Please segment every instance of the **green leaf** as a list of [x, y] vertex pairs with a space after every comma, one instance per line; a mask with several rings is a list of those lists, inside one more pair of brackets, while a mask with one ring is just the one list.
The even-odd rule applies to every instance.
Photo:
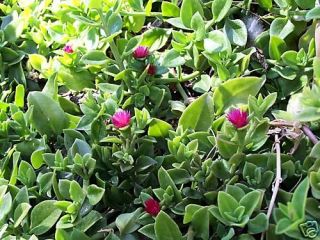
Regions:
[[107, 33], [109, 36], [116, 33], [122, 29], [122, 19], [120, 15], [115, 13], [111, 13], [113, 14], [108, 18], [107, 25], [107, 27], [108, 33]]
[[6, 193], [0, 200], [0, 222], [2, 222], [5, 218], [7, 215], [8, 214], [10, 213], [12, 205], [12, 198], [10, 192]]
[[314, 76], [314, 80], [317, 85], [320, 85], [320, 58], [318, 57], [314, 57], [313, 64]]
[[98, 212], [94, 210], [91, 211], [78, 222], [77, 229], [82, 232], [85, 232], [97, 222], [101, 219], [102, 219], [102, 215]]
[[195, 32], [195, 39], [198, 41], [200, 41], [204, 39], [206, 31], [205, 30], [205, 24], [203, 19], [199, 12], [197, 12], [192, 16], [191, 23], [191, 27]]
[[179, 7], [172, 3], [166, 1], [162, 1], [161, 8], [162, 16], [165, 17], [179, 17], [180, 11]]
[[71, 153], [73, 157], [77, 154], [83, 156], [87, 154], [91, 154], [92, 152], [90, 145], [85, 141], [77, 138], [74, 142], [71, 148]]
[[319, 19], [320, 17], [320, 7], [316, 7], [314, 8], [309, 11], [308, 12], [306, 15], [306, 21], [309, 21], [315, 19]]
[[283, 8], [288, 8], [289, 4], [289, 1], [287, 0], [274, 0], [275, 2], [280, 8], [285, 9]]
[[4, 234], [4, 232], [5, 234], [8, 227], [8, 224], [3, 224], [0, 228], [0, 238], [2, 238]]
[[192, 224], [194, 231], [195, 229], [196, 236], [197, 236], [202, 239], [205, 240], [209, 239], [209, 212], [207, 208], [208, 207], [204, 207], [195, 212], [195, 213], [192, 220]]
[[72, 146], [76, 139], [85, 140], [84, 136], [79, 132], [73, 129], [66, 129], [63, 131], [64, 135], [64, 144], [67, 150], [69, 150]]
[[151, 52], [154, 51], [155, 51], [163, 47], [166, 43], [171, 33], [171, 31], [167, 29], [159, 28], [153, 28], [143, 33], [143, 38], [141, 44], [142, 45], [148, 47]]
[[39, 54], [30, 54], [29, 57], [29, 62], [34, 69], [36, 69], [36, 70], [41, 72], [42, 68], [42, 65], [45, 65], [47, 62], [46, 58], [43, 56]]
[[298, 53], [296, 51], [290, 50], [282, 54], [281, 58], [283, 62], [287, 65], [291, 67], [296, 67], [298, 63], [297, 57], [298, 59]]
[[54, 204], [57, 201], [53, 200], [44, 200], [38, 204], [34, 207], [31, 213], [31, 233], [35, 234], [36, 235], [41, 235], [45, 233], [51, 229], [59, 218], [62, 212], [62, 211], [57, 208]]
[[158, 170], [158, 177], [159, 183], [161, 188], [165, 190], [170, 186], [171, 187], [173, 191], [177, 201], [181, 201], [182, 199], [181, 193], [176, 186], [174, 182], [166, 170], [162, 167]]
[[296, 4], [302, 9], [310, 9], [315, 7], [315, 2], [318, 0], [295, 0]]
[[248, 225], [248, 230], [250, 234], [257, 234], [266, 231], [268, 227], [268, 219], [265, 213], [260, 213], [254, 218], [249, 220]]
[[138, 209], [134, 212], [130, 213], [120, 214], [116, 219], [115, 223], [120, 232], [120, 236], [124, 236], [137, 230], [140, 226], [137, 221], [141, 211], [142, 210]]
[[239, 204], [234, 197], [227, 193], [222, 191], [221, 190], [218, 194], [218, 205], [219, 211], [222, 216], [224, 216], [225, 212], [229, 213], [233, 213], [235, 210], [235, 209], [239, 207]]
[[186, 206], [185, 211], [184, 217], [183, 220], [183, 224], [187, 224], [192, 221], [193, 217], [195, 213], [196, 212], [202, 208], [203, 208], [202, 206], [195, 204], [190, 204]]
[[192, 16], [196, 13], [198, 12], [202, 17], [203, 15], [203, 10], [199, 0], [183, 0], [181, 7], [180, 15], [182, 22], [186, 27], [190, 28], [191, 26], [191, 20], [190, 16]]
[[41, 134], [45, 134], [49, 136], [57, 135], [61, 133], [63, 129], [68, 127], [69, 121], [66, 115], [57, 102], [56, 102], [44, 94], [40, 92], [31, 92], [28, 96], [28, 103], [29, 109], [32, 105], [32, 111], [31, 120], [34, 126]]
[[70, 185], [70, 189], [69, 190], [70, 196], [73, 201], [81, 203], [84, 199], [85, 196], [83, 191], [81, 187], [78, 182], [77, 182], [73, 180]]
[[132, 38], [131, 38], [126, 45], [125, 49], [123, 53], [123, 56], [127, 56], [133, 53], [135, 49], [139, 46], [142, 40], [142, 37], [141, 36], [137, 36]]
[[314, 158], [317, 159], [320, 153], [320, 142], [319, 142], [315, 144], [311, 150], [310, 154], [309, 155], [309, 156]]
[[160, 119], [155, 118], [154, 117], [149, 125], [148, 131], [148, 135], [154, 137], [166, 137], [168, 134], [169, 130], [173, 129], [172, 128], [172, 126], [168, 123]]
[[155, 231], [156, 239], [159, 240], [183, 240], [182, 235], [177, 224], [171, 219], [169, 215], [162, 211], [157, 215], [155, 222]]
[[86, 4], [89, 9], [100, 9], [102, 6], [103, 0], [89, 0], [84, 2], [86, 3]]
[[133, 9], [137, 11], [143, 11], [144, 9], [143, 5], [143, 1], [141, 0], [128, 0], [128, 2]]
[[298, 186], [294, 192], [291, 200], [293, 209], [295, 210], [296, 216], [299, 220], [304, 219], [305, 215], [305, 209], [309, 187], [309, 181], [307, 176]]
[[192, 129], [196, 131], [208, 131], [211, 126], [214, 119], [214, 110], [213, 103], [212, 99], [209, 94], [205, 93], [196, 100], [189, 105], [184, 111], [182, 115], [179, 120], [179, 126], [181, 126], [185, 129], [191, 128]]
[[173, 49], [171, 49], [165, 53], [162, 61], [162, 65], [165, 67], [175, 67], [183, 65], [185, 63], [185, 59], [179, 55], [181, 54]]
[[257, 190], [255, 190], [248, 193], [244, 196], [243, 196], [239, 202], [240, 205], [245, 207], [245, 215], [247, 215], [250, 217], [254, 210], [256, 208], [260, 201], [261, 197], [261, 192]]
[[150, 224], [144, 226], [138, 230], [138, 232], [153, 240], [156, 239], [154, 227], [154, 223]]
[[280, 234], [284, 234], [286, 232], [290, 231], [292, 228], [292, 223], [289, 219], [285, 218], [283, 218], [278, 221], [280, 222], [277, 222], [275, 233], [278, 235]]
[[37, 150], [33, 152], [31, 156], [31, 162], [34, 169], [38, 169], [43, 165], [44, 161], [43, 154], [44, 154], [44, 150]]
[[279, 60], [281, 59], [281, 55], [285, 52], [287, 47], [286, 48], [286, 43], [280, 38], [276, 36], [272, 36], [270, 37], [269, 48], [269, 54], [271, 58], [275, 60]]
[[261, 7], [266, 9], [267, 10], [271, 9], [272, 7], [272, 0], [257, 0], [258, 3]]
[[213, 20], [216, 22], [220, 22], [227, 14], [232, 4], [232, 0], [214, 0], [212, 3], [212, 8]]
[[19, 164], [18, 177], [17, 175], [18, 180], [24, 184], [25, 185], [29, 187], [31, 187], [34, 183], [36, 180], [36, 175], [33, 168], [29, 163], [25, 161], [21, 161], [20, 166]]
[[204, 39], [204, 50], [210, 54], [219, 53], [226, 51], [229, 55], [231, 52], [231, 45], [229, 40], [226, 35], [222, 32], [218, 30], [214, 30], [214, 31], [208, 33], [208, 38]]
[[108, 60], [106, 54], [102, 51], [96, 50], [92, 50], [88, 52], [81, 57], [80, 62], [84, 64], [91, 65], [102, 65], [106, 64]]
[[14, 212], [14, 228], [17, 228], [25, 217], [26, 217], [31, 207], [31, 205], [27, 203], [22, 203], [18, 205]]
[[241, 46], [245, 46], [247, 42], [247, 29], [243, 21], [239, 20], [240, 19], [235, 20], [231, 20], [227, 19], [224, 28], [225, 33], [227, 34], [228, 38], [232, 44]]
[[[17, 181], [18, 171], [18, 163], [20, 159], [20, 152], [16, 151], [18, 152], [14, 152], [12, 162], [12, 167], [10, 179], [9, 184], [14, 185], [15, 185]], [[0, 192], [0, 194], [0, 200], [2, 197]]]
[[89, 203], [92, 205], [96, 205], [102, 198], [104, 194], [105, 190], [104, 189], [99, 187], [94, 184], [90, 184], [87, 190], [87, 198], [89, 199]]
[[240, 104], [246, 104], [248, 101], [248, 97], [251, 95], [255, 96], [263, 85], [265, 80], [264, 78], [252, 77], [242, 77], [229, 80], [220, 85], [215, 91], [213, 97], [216, 114], [220, 114], [228, 108], [233, 105]]
[[95, 77], [93, 74], [86, 70], [77, 71], [74, 69], [64, 67], [60, 67], [58, 73], [57, 78], [59, 82], [63, 83], [67, 87], [72, 90], [76, 91], [80, 91], [84, 89], [85, 88], [93, 88], [95, 87], [94, 82]]
[[23, 85], [21, 84], [20, 84], [16, 87], [15, 96], [15, 102], [14, 100], [15, 105], [21, 108], [25, 107], [24, 106], [25, 89]]
[[282, 39], [283, 40], [291, 33], [294, 31], [295, 27], [291, 21], [285, 18], [277, 18], [271, 23], [270, 30], [270, 36], [276, 36]]
[[175, 168], [173, 169], [169, 169], [168, 172], [170, 176], [176, 185], [177, 184], [184, 184], [190, 182], [192, 179], [188, 171], [184, 169], [181, 169]]

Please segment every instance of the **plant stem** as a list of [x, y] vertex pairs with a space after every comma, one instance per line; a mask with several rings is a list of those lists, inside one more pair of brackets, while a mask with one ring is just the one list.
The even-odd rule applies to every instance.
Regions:
[[184, 103], [188, 103], [189, 101], [188, 96], [183, 88], [180, 83], [177, 83], [176, 86], [178, 91], [182, 97], [184, 101]]
[[181, 79], [177, 78], [178, 77], [174, 78], [154, 78], [154, 81], [164, 83], [170, 83], [185, 82], [193, 79], [202, 74], [201, 73], [200, 71], [196, 71], [188, 75], [182, 76]]
[[121, 11], [120, 14], [124, 16], [141, 16], [156, 17], [162, 17], [162, 13], [160, 12], [151, 12], [147, 14], [146, 12], [133, 12]]
[[89, 184], [89, 180], [87, 179], [83, 179], [83, 189], [86, 193], [88, 188]]
[[267, 215], [268, 219], [270, 219], [275, 203], [276, 198], [279, 190], [280, 183], [282, 182], [281, 173], [281, 155], [280, 142], [278, 134], [276, 134], [275, 137], [275, 141], [276, 159], [276, 176], [274, 181], [274, 185], [272, 190], [273, 192], [269, 205]]
[[[120, 55], [117, 47], [113, 39], [109, 42], [110, 48], [115, 59], [119, 68], [121, 71], [125, 70], [123, 63], [123, 62]], [[101, 9], [97, 9], [100, 16], [101, 21], [103, 30], [104, 30], [105, 34], [109, 33], [108, 32], [107, 24], [104, 18], [103, 13]]]
[[110, 48], [115, 59], [119, 68], [121, 71], [125, 70], [125, 68], [122, 60], [117, 47], [114, 41], [115, 40], [111, 40], [110, 44], [109, 42]]

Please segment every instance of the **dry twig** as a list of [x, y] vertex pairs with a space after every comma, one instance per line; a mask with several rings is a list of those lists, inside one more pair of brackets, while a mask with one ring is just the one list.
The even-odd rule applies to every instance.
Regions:
[[281, 155], [280, 142], [278, 134], [275, 134], [275, 141], [276, 159], [276, 176], [274, 182], [272, 192], [273, 190], [273, 192], [269, 205], [267, 215], [267, 216], [269, 220], [272, 213], [273, 208], [275, 204], [276, 197], [279, 190], [280, 183], [282, 182], [281, 173]]

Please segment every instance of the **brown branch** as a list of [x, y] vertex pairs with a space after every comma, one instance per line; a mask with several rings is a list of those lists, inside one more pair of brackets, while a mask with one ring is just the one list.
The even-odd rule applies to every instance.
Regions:
[[282, 182], [281, 173], [281, 155], [280, 142], [278, 134], [276, 134], [275, 137], [275, 141], [276, 159], [276, 176], [274, 181], [273, 190], [272, 188], [273, 193], [269, 204], [268, 209], [267, 216], [269, 220], [271, 215], [274, 207], [277, 194], [279, 190], [280, 184]]
[[313, 144], [317, 144], [319, 141], [317, 137], [316, 137], [308, 126], [304, 125], [302, 126], [302, 130], [304, 133], [310, 140]]
[[279, 120], [275, 120], [269, 123], [269, 125], [273, 127], [291, 127], [300, 129], [304, 134], [304, 135], [308, 137], [313, 144], [317, 144], [319, 141], [317, 137], [311, 130], [307, 125], [302, 125], [301, 123], [297, 122], [291, 122]]
[[294, 127], [294, 123], [285, 121], [277, 120], [273, 120], [275, 121], [271, 121], [269, 124], [270, 126], [277, 127]]

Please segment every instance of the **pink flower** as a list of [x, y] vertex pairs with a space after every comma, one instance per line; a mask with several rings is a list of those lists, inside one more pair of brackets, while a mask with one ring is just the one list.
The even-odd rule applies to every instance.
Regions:
[[156, 73], [156, 66], [151, 64], [150, 64], [148, 68], [147, 73], [150, 75], [155, 75]]
[[146, 201], [145, 200], [144, 206], [145, 204], [145, 211], [151, 215], [153, 216], [157, 216], [157, 215], [160, 211], [161, 210], [159, 202], [158, 202], [155, 200], [151, 198]]
[[121, 128], [125, 127], [129, 125], [131, 120], [131, 116], [129, 111], [122, 110], [118, 110], [111, 118], [111, 120], [113, 124], [116, 128]]
[[74, 52], [74, 51], [71, 45], [68, 44], [64, 46], [63, 51], [70, 54]]
[[247, 112], [243, 111], [240, 109], [232, 109], [227, 115], [227, 117], [228, 121], [232, 123], [234, 127], [239, 128], [241, 128], [247, 125], [248, 123], [248, 116]]
[[138, 46], [133, 53], [134, 58], [138, 59], [142, 59], [147, 57], [149, 55], [149, 51], [147, 47], [143, 46]]

